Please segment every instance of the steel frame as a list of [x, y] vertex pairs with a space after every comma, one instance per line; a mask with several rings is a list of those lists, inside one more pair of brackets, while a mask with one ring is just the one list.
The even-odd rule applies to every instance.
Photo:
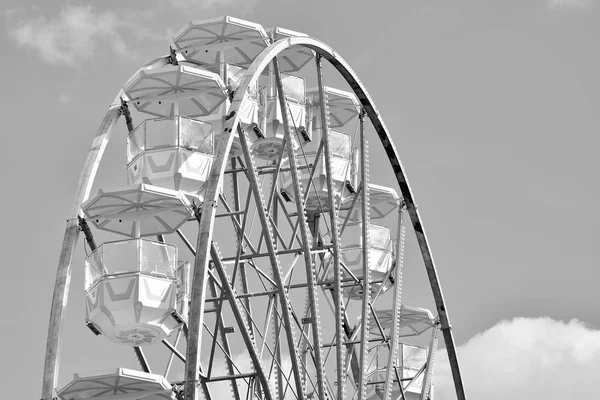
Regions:
[[[283, 116], [285, 140], [289, 144], [294, 139], [276, 56], [293, 46], [303, 46], [315, 52], [321, 107], [321, 125], [325, 133], [316, 158], [324, 153], [328, 192], [334, 194], [328, 129], [327, 97], [324, 91], [322, 59], [329, 61], [349, 83], [361, 103], [361, 143], [364, 147], [364, 114], [369, 117], [378, 134], [393, 169], [417, 238], [432, 290], [449, 358], [458, 399], [463, 400], [465, 396], [448, 315], [430, 249], [413, 196], [396, 149], [380, 116], [365, 88], [344, 60], [327, 45], [309, 37], [295, 37], [274, 42], [260, 54], [248, 69], [231, 103], [217, 147], [204, 201], [201, 205], [196, 248], [179, 232], [181, 239], [195, 255], [189, 321], [178, 334], [174, 344], [162, 341], [171, 353], [165, 373], [169, 371], [174, 356], [185, 363], [185, 381], [174, 385], [184, 387], [186, 400], [200, 399], [200, 387], [208, 400], [212, 397], [206, 383], [225, 380], [230, 381], [235, 400], [243, 398], [234, 381], [241, 378], [250, 383], [249, 391], [270, 400], [274, 398], [282, 399], [291, 385], [297, 398], [303, 400], [307, 395], [308, 353], [316, 367], [317, 382], [310, 382], [320, 400], [333, 395], [333, 388], [323, 368], [328, 359], [321, 350], [330, 346], [322, 343], [317, 288], [329, 286], [333, 299], [332, 309], [335, 316], [335, 355], [337, 374], [337, 399], [344, 400], [346, 372], [352, 365], [360, 400], [365, 400], [366, 389], [367, 343], [374, 341], [368, 338], [368, 315], [373, 314], [384, 342], [390, 347], [390, 355], [398, 344], [394, 330], [388, 339], [372, 309], [379, 293], [371, 301], [369, 271], [364, 269], [362, 278], [342, 279], [341, 272], [345, 267], [339, 258], [341, 235], [348, 219], [339, 227], [338, 210], [332, 195], [328, 200], [329, 217], [328, 225], [333, 244], [326, 246], [319, 244], [318, 224], [306, 217], [305, 203], [310, 188], [303, 190], [298, 173], [293, 146], [283, 146], [276, 164], [270, 167], [256, 167], [245, 132], [240, 129], [238, 112], [248, 99], [247, 91], [266, 67], [272, 62]], [[81, 205], [88, 197], [112, 128], [120, 115], [125, 113], [126, 103], [108, 111], [97, 132], [83, 168], [67, 224], [59, 261], [50, 317], [42, 392], [42, 400], [53, 399], [58, 374], [59, 338], [68, 293], [73, 253], [79, 234], [78, 220]], [[252, 360], [254, 373], [241, 373], [233, 359], [221, 310], [227, 300]], [[222, 258], [212, 238], [217, 217], [229, 217], [237, 234], [236, 256]], [[350, 328], [341, 293], [348, 283], [362, 286], [365, 295], [362, 305], [363, 325]], [[211, 361], [218, 347], [226, 356], [227, 376], [212, 376], [212, 360], [205, 375], [200, 365], [202, 334], [205, 328], [211, 337]], [[368, 248], [368, 163], [365, 156], [361, 168], [361, 186], [357, 188], [356, 198], [362, 195], [363, 248]], [[279, 172], [291, 172], [295, 199], [305, 199], [295, 203], [295, 213], [288, 212], [285, 201], [274, 188]], [[304, 258], [307, 280], [306, 284], [292, 284], [295, 261], [286, 272], [281, 268], [280, 256], [299, 252]], [[334, 280], [317, 279], [316, 255], [322, 260], [324, 250], [333, 254]], [[269, 296], [264, 330], [259, 328], [253, 316], [250, 297]], [[303, 316], [298, 316], [290, 304], [289, 291], [293, 288], [306, 288], [309, 296]], [[274, 397], [262, 361], [264, 348], [272, 355], [272, 368], [277, 368], [277, 389]], [[254, 219], [248, 224], [252, 200], [254, 200], [262, 234], [256, 248], [250, 236]], [[280, 333], [283, 329], [292, 368], [289, 377], [282, 373]], [[263, 292], [252, 292], [248, 286], [247, 265], [251, 266], [264, 286]], [[232, 207], [221, 193], [225, 174], [232, 176], [234, 196]], [[234, 137], [239, 137], [244, 159], [232, 160], [228, 170], [228, 156]], [[292, 230], [289, 245], [277, 225], [281, 212]], [[248, 192], [243, 210], [238, 181], [240, 172], [248, 179]], [[396, 265], [394, 306], [400, 306], [401, 265]], [[265, 202], [259, 175], [272, 177], [273, 185]], [[253, 259], [268, 258], [272, 269], [269, 273], [256, 266]], [[213, 331], [203, 322], [205, 314], [212, 311], [217, 313]], [[432, 365], [438, 335], [435, 327], [427, 364]], [[182, 331], [187, 340], [185, 357], [177, 348]], [[385, 400], [389, 399], [393, 378], [390, 372], [385, 383]], [[266, 343], [271, 319], [274, 342], [272, 347]], [[145, 365], [144, 370], [151, 371], [140, 348], [135, 352]], [[289, 168], [280, 168], [285, 149], [290, 163]], [[232, 261], [234, 266], [231, 278], [227, 276], [224, 265]], [[422, 397], [426, 395], [431, 377], [427, 370]], [[216, 309], [206, 309], [207, 301], [216, 304]], [[263, 344], [258, 348], [255, 339], [259, 334]], [[312, 185], [315, 168], [311, 168], [309, 179]], [[225, 212], [217, 213], [218, 204], [224, 205]], [[358, 358], [353, 344], [361, 344]], [[368, 265], [367, 252], [363, 250], [364, 265]], [[300, 329], [299, 340], [294, 335], [295, 327]], [[304, 357], [296, 352], [302, 345]], [[400, 213], [398, 230], [403, 224]], [[267, 251], [261, 254], [263, 241]], [[236, 291], [236, 280], [242, 291]], [[394, 328], [399, 316], [394, 316]]]

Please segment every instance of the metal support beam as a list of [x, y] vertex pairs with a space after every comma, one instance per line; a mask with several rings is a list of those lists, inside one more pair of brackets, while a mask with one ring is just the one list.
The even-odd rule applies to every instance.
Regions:
[[397, 367], [396, 363], [398, 355], [399, 338], [401, 301], [402, 277], [405, 231], [403, 217], [404, 208], [400, 206], [398, 212], [397, 235], [396, 264], [395, 269], [395, 287], [394, 296], [392, 302], [392, 309], [394, 313], [392, 317], [392, 326], [390, 334], [390, 339], [387, 366], [388, 375], [386, 377], [383, 395], [383, 400], [390, 400], [392, 389], [392, 371]]
[[359, 136], [361, 156], [360, 169], [362, 188], [361, 194], [362, 200], [361, 206], [362, 222], [362, 270], [363, 279], [362, 280], [363, 295], [361, 300], [362, 312], [361, 339], [359, 353], [360, 357], [361, 373], [359, 377], [358, 388], [359, 393], [358, 400], [366, 400], [367, 392], [367, 377], [369, 368], [368, 361], [368, 347], [370, 304], [370, 259], [369, 255], [370, 249], [370, 241], [369, 223], [370, 221], [369, 208], [368, 153], [365, 135], [364, 116], [364, 112], [361, 108], [359, 116], [360, 134]]
[[133, 346], [134, 352], [143, 371], [147, 373], [151, 373], [151, 369], [150, 368], [147, 360], [142, 349], [140, 347], [136, 346], [134, 348]]
[[296, 386], [298, 400], [304, 400], [304, 391], [301, 382], [301, 378], [298, 357], [296, 350], [292, 324], [290, 313], [291, 306], [283, 283], [281, 268], [274, 244], [274, 239], [270, 223], [262, 196], [261, 187], [255, 170], [252, 156], [249, 147], [245, 132], [238, 125], [238, 134], [243, 153], [248, 167], [247, 175], [253, 194], [255, 200], [257, 213], [260, 221], [265, 239], [265, 243], [268, 251], [273, 273], [273, 280], [275, 281], [279, 299], [281, 303], [281, 309], [287, 342], [289, 349], [289, 354]]
[[438, 342], [439, 324], [436, 324], [433, 328], [429, 347], [428, 351], [427, 364], [427, 368], [424, 373], [425, 373], [422, 385], [422, 391], [420, 396], [420, 400], [426, 400], [429, 398], [429, 394], [431, 386], [433, 379], [433, 372], [435, 364], [435, 358], [437, 350]]
[[[302, 251], [304, 258], [308, 288], [308, 303], [310, 310], [310, 314], [315, 363], [315, 367], [317, 374], [317, 381], [318, 399], [325, 399], [329, 396], [326, 392], [323, 365], [323, 361], [321, 351], [321, 332], [317, 290], [317, 281], [313, 259], [311, 252], [312, 239], [306, 217], [306, 213], [303, 201], [295, 201], [298, 220], [302, 242]], [[282, 111], [285, 138], [288, 145], [286, 146], [293, 185], [294, 195], [296, 199], [303, 199], [303, 193], [301, 185], [300, 177], [297, 170], [296, 155], [292, 144], [294, 140], [291, 133], [290, 129], [288, 109], [279, 68], [278, 57], [273, 58], [273, 64], [277, 87], [279, 95], [279, 104]]]
[[334, 279], [334, 292], [333, 292], [335, 312], [336, 348], [337, 388], [337, 400], [345, 400], [345, 376], [344, 372], [345, 348], [342, 344], [343, 340], [343, 305], [341, 289], [340, 242], [338, 226], [338, 214], [335, 202], [332, 173], [331, 160], [331, 150], [329, 140], [329, 121], [327, 99], [324, 87], [322, 65], [321, 61], [322, 57], [317, 54], [316, 61], [317, 75], [320, 105], [321, 109], [321, 125], [323, 134], [322, 140], [325, 158], [326, 176], [327, 187], [329, 195], [327, 204], [329, 208], [331, 237], [333, 245]]
[[229, 282], [220, 258], [216, 245], [212, 242], [211, 247], [211, 255], [212, 261], [219, 276], [222, 283], [222, 293], [227, 298], [230, 303], [231, 309], [238, 326], [257, 375], [265, 395], [265, 400], [272, 400], [272, 396], [270, 390], [268, 381], [261, 364], [255, 344], [246, 327], [246, 323], [237, 302], [239, 301], [236, 297], [234, 292]]
[[[218, 324], [215, 328], [215, 335], [213, 345], [217, 342], [216, 334], [216, 330], [219, 330], [220, 337], [222, 344], [223, 351], [227, 354], [226, 361], [227, 372], [230, 376], [234, 376], [234, 366], [231, 357], [231, 350], [225, 327], [224, 317], [221, 312], [222, 308], [223, 300], [221, 300], [218, 305], [218, 313], [217, 318]], [[234, 396], [234, 400], [240, 400], [239, 388], [235, 382], [231, 382], [231, 389]], [[217, 288], [213, 278], [209, 283], [212, 296], [216, 297], [217, 293]], [[207, 374], [211, 377], [211, 371]], [[214, 349], [210, 352], [214, 354]], [[215, 360], [212, 356], [211, 359]], [[223, 284], [227, 286], [227, 283]]]

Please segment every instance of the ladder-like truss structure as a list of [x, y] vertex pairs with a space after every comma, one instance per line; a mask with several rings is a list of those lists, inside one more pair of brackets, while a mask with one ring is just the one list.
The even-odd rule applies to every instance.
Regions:
[[[329, 46], [304, 34], [281, 28], [266, 30], [260, 25], [229, 17], [190, 22], [174, 37], [170, 54], [147, 63], [126, 82], [98, 129], [82, 171], [61, 250], [51, 310], [42, 393], [42, 400], [110, 399], [294, 399], [423, 400], [433, 398], [434, 359], [440, 330], [447, 350], [458, 400], [465, 399], [449, 318], [426, 235], [394, 143], [366, 89], [345, 61]], [[91, 252], [86, 259], [85, 297], [87, 326], [95, 334], [121, 346], [130, 346], [142, 370], [120, 369], [79, 373], [66, 385], [58, 389], [59, 345], [74, 252], [81, 231]], [[436, 313], [402, 303], [405, 224], [414, 230], [435, 300]], [[92, 186], [112, 129], [122, 115], [129, 131], [127, 143], [127, 186], [91, 195]], [[367, 139], [373, 129], [380, 140], [398, 184], [396, 189], [373, 184]], [[322, 64], [327, 60], [353, 90], [346, 91], [327, 86]], [[93, 235], [99, 231], [111, 232], [115, 239], [98, 245]], [[168, 354], [159, 364], [151, 358], [158, 347]], [[421, 347], [410, 343], [420, 337]]]

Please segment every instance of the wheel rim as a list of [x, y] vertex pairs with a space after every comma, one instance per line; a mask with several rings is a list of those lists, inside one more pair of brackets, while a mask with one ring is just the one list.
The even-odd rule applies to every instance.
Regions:
[[[430, 350], [423, 365], [433, 365], [438, 328], [442, 330], [450, 358], [458, 398], [464, 398], [448, 317], [432, 257], [410, 188], [393, 143], [367, 92], [343, 59], [325, 44], [309, 37], [292, 37], [272, 43], [259, 54], [243, 76], [231, 101], [206, 185], [198, 226], [188, 324], [177, 333], [175, 341], [164, 343], [171, 351], [167, 372], [174, 357], [186, 360], [184, 381], [171, 383], [187, 399], [198, 398], [200, 389], [210, 399], [212, 382], [229, 381], [232, 398], [348, 398], [368, 399], [381, 378], [384, 399], [395, 396], [392, 366], [397, 360], [399, 341], [394, 339], [401, 316], [401, 270], [402, 208], [409, 215], [419, 243], [434, 295], [440, 324], [433, 323]], [[316, 152], [324, 157], [303, 154], [301, 129], [293, 113], [281, 116], [285, 140], [295, 146], [283, 146], [280, 141], [268, 138], [260, 142], [237, 111], [244, 109], [262, 72], [272, 62], [279, 94], [275, 99], [281, 109], [291, 110], [277, 65], [277, 55], [295, 47], [308, 49], [316, 53], [320, 108], [327, 111], [320, 65], [322, 59], [329, 61], [349, 83], [383, 144], [398, 182], [403, 202], [395, 228], [397, 232], [396, 269], [391, 268], [391, 235], [388, 247], [362, 251], [373, 246], [371, 234], [380, 228], [370, 224], [369, 211], [368, 151], [362, 147], [360, 176], [352, 187], [350, 176], [350, 158], [343, 179], [334, 179], [334, 158], [327, 112], [321, 112], [322, 145]], [[60, 295], [68, 290], [63, 279], [70, 266], [77, 226], [69, 223], [65, 240], [65, 255], [61, 256], [47, 348], [56, 350], [60, 329], [60, 310], [65, 304]], [[395, 287], [389, 326], [384, 328], [371, 304], [390, 287]], [[48, 350], [42, 399], [56, 387], [58, 353]], [[215, 223], [217, 216], [228, 220], [236, 243], [218, 246], [215, 232], [225, 228]], [[79, 207], [88, 196], [95, 171], [88, 171], [76, 196], [73, 218], [79, 214]], [[383, 345], [389, 346], [392, 339], [383, 371], [372, 367], [374, 357]], [[431, 383], [431, 367], [417, 372], [421, 377], [421, 398], [425, 398]], [[383, 341], [369, 352], [369, 330], [373, 328], [372, 314]], [[360, 322], [354, 325], [349, 319], [350, 303], [360, 301]], [[240, 348], [251, 361], [245, 369], [233, 356]], [[187, 340], [186, 356], [177, 349], [183, 332]], [[323, 317], [335, 319], [335, 329], [323, 329]], [[343, 247], [355, 233], [357, 229], [364, 240]], [[253, 231], [251, 211], [256, 213], [259, 229]], [[230, 183], [230, 193], [222, 194], [225, 180]], [[142, 349], [136, 348], [137, 359], [145, 360]], [[360, 274], [347, 265], [362, 264]], [[360, 223], [347, 222], [360, 213]], [[331, 313], [323, 311], [332, 297]], [[114, 110], [105, 124], [114, 124]], [[264, 165], [257, 165], [256, 155], [266, 161]], [[97, 154], [90, 156], [93, 164], [99, 162]], [[200, 361], [208, 355], [208, 361], [200, 369]], [[351, 208], [339, 217], [340, 207]], [[182, 231], [176, 231], [192, 249]], [[288, 188], [283, 195], [279, 190], [282, 185]], [[374, 262], [381, 270], [368, 268]], [[224, 361], [214, 363], [219, 353]], [[217, 372], [224, 365], [224, 376]], [[324, 173], [314, 174], [319, 167]]]

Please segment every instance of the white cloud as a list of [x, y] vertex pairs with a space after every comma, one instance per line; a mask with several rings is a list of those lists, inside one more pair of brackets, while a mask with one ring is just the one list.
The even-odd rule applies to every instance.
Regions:
[[[252, 11], [253, 9], [261, 0], [169, 0], [165, 2], [170, 7], [175, 7], [185, 12], [190, 12], [205, 11], [217, 9], [222, 9], [235, 7], [235, 15], [244, 14]], [[199, 18], [191, 18], [194, 19], [204, 19], [201, 17]]]
[[91, 5], [69, 5], [62, 9], [59, 14], [51, 18], [44, 16], [33, 17], [26, 15], [23, 10], [12, 10], [4, 13], [4, 17], [7, 21], [10, 36], [15, 40], [18, 45], [36, 53], [44, 61], [51, 64], [60, 64], [73, 65], [82, 60], [87, 60], [92, 58], [101, 46], [107, 47], [114, 55], [121, 56], [127, 54], [128, 48], [119, 30], [125, 25], [116, 14], [110, 11], [97, 12]]
[[580, 9], [585, 8], [591, 4], [594, 0], [548, 0], [548, 7], [551, 9], [579, 8]]
[[67, 94], [60, 94], [58, 99], [60, 103], [61, 104], [65, 105], [71, 102], [71, 96]]
[[[487, 400], [506, 399], [523, 400], [539, 399], [552, 400], [577, 398], [588, 399], [600, 399], [600, 386], [597, 382], [600, 369], [600, 330], [594, 330], [575, 320], [566, 323], [548, 318], [517, 318], [510, 321], [504, 321], [470, 339], [467, 343], [457, 349], [463, 379], [469, 400]], [[451, 375], [445, 351], [440, 351], [436, 357], [435, 384], [435, 400], [446, 400], [455, 398]]]
[[[77, 65], [95, 58], [110, 56], [126, 56], [130, 59], [140, 57], [134, 50], [138, 42], [162, 41], [167, 47], [169, 36], [163, 32], [158, 32], [150, 28], [160, 22], [164, 26], [164, 16], [176, 9], [178, 14], [185, 13], [189, 14], [214, 9], [235, 7], [236, 13], [243, 14], [251, 10], [260, 0], [156, 0], [145, 1], [143, 9], [132, 9], [130, 5], [126, 5], [117, 12], [110, 10], [99, 10], [96, 5], [102, 3], [71, 5], [66, 5], [55, 16], [42, 15], [38, 7], [11, 9], [0, 13], [4, 20], [9, 37], [25, 50], [33, 52], [46, 63], [58, 65]], [[128, 15], [136, 15], [135, 19], [124, 17]]]

